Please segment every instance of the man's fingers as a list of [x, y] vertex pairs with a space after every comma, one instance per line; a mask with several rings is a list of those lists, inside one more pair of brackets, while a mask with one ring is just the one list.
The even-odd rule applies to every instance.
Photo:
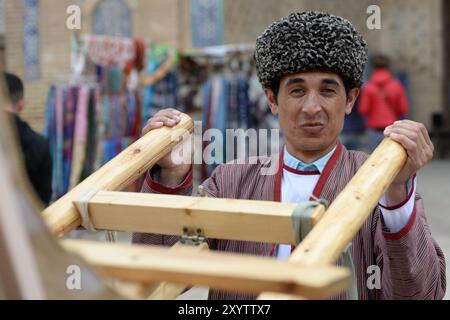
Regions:
[[170, 109], [164, 109], [155, 114], [155, 118], [157, 116], [161, 116], [169, 118], [175, 120], [180, 120], [181, 118], [181, 112], [172, 108], [168, 108]]
[[413, 162], [421, 162], [420, 156], [417, 151], [418, 149], [417, 143], [412, 139], [406, 135], [401, 133], [397, 132], [394, 132], [390, 133], [389, 137], [393, 140], [401, 144], [406, 150], [409, 158], [413, 160]]
[[407, 124], [403, 124], [403, 125], [392, 126], [392, 127], [386, 129], [387, 134], [389, 135], [393, 133], [394, 133], [407, 136], [410, 139], [414, 141], [418, 144], [418, 147], [422, 146], [420, 145], [425, 145], [425, 139], [422, 135], [419, 129], [417, 129], [417, 128]]
[[390, 126], [386, 128], [385, 132], [388, 137], [391, 133], [396, 133], [406, 135], [410, 139], [416, 142], [417, 146], [417, 150], [414, 150], [418, 157], [417, 159], [420, 163], [424, 163], [431, 159], [433, 155], [434, 146], [429, 138], [428, 133], [424, 125], [416, 122], [403, 120], [404, 121], [399, 121]]
[[161, 127], [162, 125], [170, 127], [172, 127], [179, 123], [181, 120], [181, 118], [176, 116], [158, 115], [158, 114], [149, 119], [146, 126], [147, 127], [151, 129], [152, 129], [156, 127], [157, 128]]
[[411, 159], [415, 167], [419, 168], [428, 161], [427, 156], [424, 152], [423, 148], [420, 145], [421, 143], [414, 139], [412, 134], [408, 131], [406, 135], [403, 128], [395, 128], [395, 132], [391, 132], [389, 136], [393, 140], [399, 143], [406, 149], [409, 159]]
[[150, 130], [162, 127], [163, 125], [164, 127], [164, 122], [160, 121], [153, 121], [155, 122], [150, 122], [148, 125], [148, 126]]
[[154, 129], [156, 129], [161, 127], [165, 124], [163, 122], [157, 121], [151, 121], [153, 122], [148, 122], [146, 126], [142, 129], [142, 134], [144, 135], [150, 131]]
[[156, 116], [149, 120], [152, 122], [161, 122], [166, 126], [172, 127], [173, 126], [177, 124], [180, 120], [178, 119], [159, 115], [161, 116]]
[[412, 121], [410, 120], [401, 120], [400, 121], [396, 121], [393, 125], [388, 127], [395, 127], [397, 126], [411, 129], [412, 130], [416, 130], [420, 133], [423, 138], [423, 141], [428, 145], [433, 148], [431, 140], [429, 136], [428, 131], [425, 126], [421, 123]]
[[417, 147], [417, 146], [416, 142], [415, 142], [406, 135], [396, 132], [392, 132], [389, 136], [390, 136], [390, 138], [399, 143], [408, 151], [414, 151]]

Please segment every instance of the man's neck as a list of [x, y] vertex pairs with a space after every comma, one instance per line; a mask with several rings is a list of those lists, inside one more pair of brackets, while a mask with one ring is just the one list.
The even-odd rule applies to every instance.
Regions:
[[293, 148], [287, 143], [286, 144], [287, 151], [293, 156], [304, 163], [312, 163], [328, 154], [336, 145], [337, 143], [337, 139], [335, 142], [331, 144], [326, 148], [322, 150], [305, 151], [301, 150], [296, 150]]

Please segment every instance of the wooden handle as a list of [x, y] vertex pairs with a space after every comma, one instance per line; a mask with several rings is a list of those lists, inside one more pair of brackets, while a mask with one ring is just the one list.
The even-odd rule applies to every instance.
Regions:
[[125, 187], [147, 171], [150, 168], [161, 158], [167, 154], [180, 140], [186, 131], [193, 132], [193, 122], [191, 118], [185, 114], [182, 114], [180, 123], [172, 128], [164, 127], [150, 131], [119, 154], [54, 203], [47, 208], [41, 214], [52, 232], [58, 237], [62, 237], [72, 230], [78, 227], [81, 223], [81, 218], [73, 202], [78, 199], [88, 191], [93, 189], [114, 191], [118, 191]]
[[[353, 238], [359, 230], [376, 205], [378, 201], [388, 188], [407, 160], [407, 154], [403, 147], [389, 138], [385, 138], [357, 172], [352, 179], [333, 202], [317, 225], [313, 228], [294, 251], [289, 259], [289, 262], [308, 266], [322, 266], [335, 263], [347, 245]], [[258, 299], [262, 300], [281, 299], [287, 299], [286, 295], [282, 296], [272, 292], [260, 294]], [[302, 298], [292, 296], [291, 299]]]
[[304, 265], [325, 265], [334, 263], [361, 227], [391, 183], [406, 162], [407, 154], [403, 147], [389, 138], [385, 138], [354, 176], [330, 206], [324, 216], [292, 253], [290, 261]]

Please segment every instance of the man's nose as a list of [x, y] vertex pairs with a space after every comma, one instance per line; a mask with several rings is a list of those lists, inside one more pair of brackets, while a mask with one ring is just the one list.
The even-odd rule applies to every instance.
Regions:
[[318, 113], [321, 109], [320, 99], [317, 93], [310, 92], [307, 96], [302, 108], [303, 109], [301, 110], [309, 115], [314, 115]]

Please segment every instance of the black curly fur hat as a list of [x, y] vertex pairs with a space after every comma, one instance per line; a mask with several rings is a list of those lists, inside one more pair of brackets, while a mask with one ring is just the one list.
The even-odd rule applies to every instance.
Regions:
[[257, 73], [260, 83], [266, 88], [276, 85], [281, 78], [286, 75], [303, 71], [328, 71], [337, 73], [350, 83], [350, 87], [361, 87], [364, 68], [367, 61], [367, 45], [363, 38], [347, 19], [324, 12], [308, 11], [294, 13], [273, 23], [257, 38], [254, 58], [256, 63]]

